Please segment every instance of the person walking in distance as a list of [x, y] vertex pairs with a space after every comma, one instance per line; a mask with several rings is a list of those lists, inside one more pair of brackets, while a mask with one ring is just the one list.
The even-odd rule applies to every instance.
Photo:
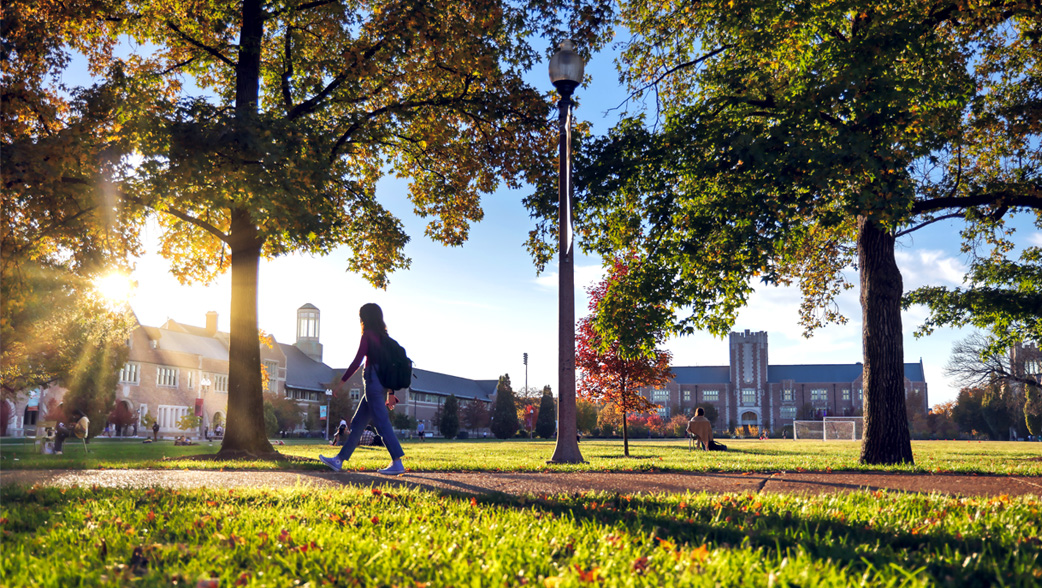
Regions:
[[377, 365], [382, 355], [383, 346], [388, 337], [382, 311], [378, 305], [369, 303], [362, 306], [359, 313], [362, 333], [356, 356], [339, 381], [334, 384], [333, 395], [337, 394], [346, 381], [358, 370], [364, 360], [364, 391], [349, 427], [350, 432], [338, 454], [331, 457], [319, 456], [320, 460], [334, 471], [340, 472], [344, 461], [348, 461], [359, 442], [362, 434], [368, 424], [372, 423], [382, 438], [391, 458], [391, 464], [377, 472], [387, 475], [399, 475], [406, 472], [401, 462], [404, 453], [391, 424], [388, 411], [396, 402], [396, 398], [388, 399], [386, 387], [379, 381]]

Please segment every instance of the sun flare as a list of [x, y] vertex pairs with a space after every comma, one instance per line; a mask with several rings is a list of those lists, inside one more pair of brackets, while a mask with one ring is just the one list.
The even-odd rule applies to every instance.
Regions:
[[93, 281], [96, 292], [108, 302], [112, 304], [122, 304], [128, 302], [133, 292], [135, 284], [127, 275], [116, 272], [112, 272], [98, 277]]

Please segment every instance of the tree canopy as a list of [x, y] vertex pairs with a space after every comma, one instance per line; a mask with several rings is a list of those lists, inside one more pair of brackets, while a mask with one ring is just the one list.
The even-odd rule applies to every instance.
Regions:
[[[428, 219], [427, 236], [453, 246], [466, 240], [470, 224], [481, 219], [480, 197], [502, 184], [516, 187], [545, 162], [536, 154], [549, 152], [549, 95], [527, 85], [521, 75], [538, 61], [541, 52], [531, 44], [545, 37], [549, 48], [565, 31], [588, 52], [607, 40], [613, 7], [608, 3], [579, 1], [563, 9], [538, 0], [516, 2], [425, 0], [349, 3], [327, 0], [152, 3], [135, 0], [98, 0], [71, 8], [15, 2], [20, 10], [3, 33], [27, 40], [14, 53], [44, 40], [43, 57], [25, 65], [30, 91], [69, 66], [70, 48], [84, 54], [105, 100], [68, 102], [68, 122], [87, 115], [102, 116], [104, 123], [91, 124], [100, 140], [85, 143], [106, 157], [73, 159], [86, 170], [45, 167], [29, 151], [43, 143], [44, 124], [30, 130], [16, 152], [26, 160], [24, 186], [41, 184], [30, 175], [48, 178], [54, 194], [68, 183], [87, 185], [80, 209], [112, 211], [132, 221], [152, 215], [161, 226], [160, 248], [179, 280], [207, 282], [230, 268], [232, 276], [229, 409], [222, 453], [273, 451], [257, 422], [264, 420], [256, 314], [258, 260], [295, 251], [322, 254], [344, 244], [352, 250], [346, 266], [382, 288], [390, 272], [409, 265], [403, 249], [410, 236], [376, 196], [376, 182], [386, 174], [410, 178], [409, 195], [417, 214]], [[40, 211], [62, 208], [66, 201], [31, 201]], [[48, 40], [49, 26], [60, 32], [56, 40]], [[33, 119], [28, 107], [14, 116]], [[134, 236], [133, 225], [117, 233]]]
[[[900, 272], [893, 257], [896, 237], [931, 222], [956, 216], [966, 220], [965, 238], [1004, 251], [1003, 217], [1011, 212], [1042, 208], [1038, 177], [1037, 106], [1038, 7], [1018, 2], [965, 3], [898, 0], [868, 4], [856, 2], [723, 0], [704, 2], [627, 3], [620, 16], [633, 35], [619, 63], [635, 98], [654, 102], [653, 118], [624, 119], [607, 136], [584, 141], [576, 162], [577, 219], [590, 249], [603, 255], [635, 251], [638, 259], [625, 286], [606, 296], [605, 308], [665, 309], [663, 323], [679, 334], [701, 329], [723, 336], [758, 282], [798, 285], [804, 297], [800, 320], [809, 331], [827, 322], [846, 320], [834, 303], [838, 293], [850, 286], [842, 272], [853, 265], [859, 271], [863, 332], [866, 428], [861, 460], [868, 463], [912, 462], [904, 407]], [[606, 338], [635, 335], [606, 321], [597, 325]], [[649, 336], [639, 330], [628, 345], [647, 351], [652, 345]], [[545, 188], [529, 201], [538, 215], [545, 211]], [[1015, 101], [1001, 98], [1005, 89], [1018, 96]], [[1029, 81], [1026, 93], [1013, 86]]]
[[[576, 368], [579, 374], [578, 393], [580, 397], [611, 406], [622, 415], [624, 454], [629, 457], [627, 414], [646, 412], [658, 406], [639, 393], [641, 387], [663, 385], [673, 377], [670, 367], [671, 352], [655, 348], [648, 354], [636, 353], [625, 348], [621, 341], [605, 339], [594, 327], [604, 310], [602, 303], [612, 288], [623, 282], [630, 268], [625, 261], [616, 260], [611, 267], [609, 275], [598, 284], [590, 288], [589, 314], [578, 321], [576, 337]], [[611, 320], [622, 324], [627, 329], [646, 330], [652, 327], [636, 308], [627, 312], [615, 307]], [[657, 343], [665, 342], [665, 330], [653, 334]]]

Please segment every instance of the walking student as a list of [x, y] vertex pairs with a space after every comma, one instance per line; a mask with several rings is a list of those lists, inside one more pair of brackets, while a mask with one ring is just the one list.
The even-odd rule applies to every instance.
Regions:
[[382, 311], [378, 305], [369, 303], [362, 306], [359, 313], [362, 333], [356, 356], [340, 381], [335, 383], [333, 393], [337, 394], [342, 386], [359, 368], [365, 359], [364, 378], [365, 384], [363, 393], [350, 424], [350, 432], [337, 455], [331, 457], [319, 456], [320, 460], [334, 471], [341, 471], [342, 464], [350, 458], [368, 424], [372, 423], [382, 438], [391, 458], [391, 464], [377, 472], [387, 475], [398, 475], [406, 472], [401, 462], [404, 453], [392, 427], [388, 411], [398, 399], [388, 399], [386, 387], [379, 380], [376, 366], [381, 356], [384, 343], [388, 337]]

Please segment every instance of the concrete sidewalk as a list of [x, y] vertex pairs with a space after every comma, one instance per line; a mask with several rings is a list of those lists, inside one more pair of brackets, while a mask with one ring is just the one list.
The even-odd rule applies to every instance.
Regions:
[[409, 472], [399, 477], [388, 477], [372, 472], [285, 471], [107, 470], [17, 470], [0, 472], [0, 484], [44, 485], [66, 487], [75, 485], [86, 486], [140, 488], [156, 486], [175, 488], [226, 488], [307, 486], [325, 488], [346, 486], [367, 487], [375, 485], [475, 494], [503, 493], [512, 495], [599, 492], [628, 494], [701, 492], [784, 493], [818, 494], [861, 490], [970, 496], [1029, 495], [1042, 496], [1042, 477], [945, 474], [917, 474], [856, 472], [692, 473], [654, 472], [631, 473], [453, 472]]

